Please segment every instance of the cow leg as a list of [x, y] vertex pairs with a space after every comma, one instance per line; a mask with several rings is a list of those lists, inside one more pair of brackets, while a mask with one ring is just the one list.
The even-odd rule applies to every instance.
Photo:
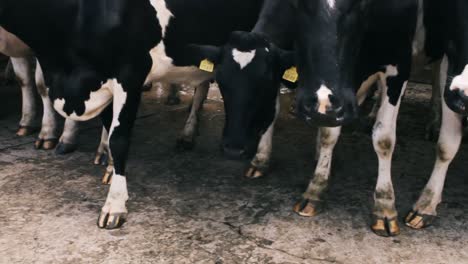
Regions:
[[[458, 151], [462, 140], [462, 117], [456, 113], [450, 110], [445, 102], [444, 98], [442, 98], [442, 125], [438, 142], [436, 162], [430, 179], [421, 194], [418, 200], [411, 211], [407, 216], [405, 220], [406, 225], [415, 229], [421, 229], [431, 225], [437, 214], [436, 210], [438, 205], [442, 199], [442, 193], [448, 168]], [[441, 69], [440, 87], [442, 92], [445, 86], [447, 69], [445, 64]]]
[[166, 100], [166, 105], [179, 105], [181, 102], [181, 100], [179, 96], [179, 86], [175, 84], [169, 84], [169, 89], [168, 87], [169, 92], [168, 96]]
[[341, 127], [329, 128], [323, 126], [320, 130], [320, 140], [315, 144], [320, 144], [320, 151], [316, 169], [315, 170], [314, 176], [310, 182], [308, 187], [302, 198], [294, 207], [295, 212], [302, 216], [312, 217], [318, 214], [323, 208], [323, 202], [322, 197], [325, 190], [327, 189], [331, 168], [333, 152], [335, 146], [339, 138], [341, 131]]
[[[442, 106], [441, 99], [440, 76], [441, 62], [439, 61], [434, 64], [432, 85], [431, 110], [430, 120], [426, 127], [426, 132], [425, 136], [426, 140], [435, 141], [439, 134], [441, 126], [441, 112]], [[445, 85], [441, 86], [444, 87]]]
[[59, 140], [59, 142], [56, 148], [56, 154], [60, 155], [64, 155], [75, 151], [77, 147], [77, 137], [79, 130], [79, 123], [70, 119], [66, 119], [65, 121], [64, 128], [63, 132]]
[[192, 105], [190, 113], [183, 130], [177, 141], [177, 149], [190, 150], [194, 148], [195, 142], [195, 138], [198, 132], [198, 123], [199, 113], [208, 94], [210, 84], [209, 82], [205, 82], [196, 87], [196, 88]]
[[280, 95], [278, 93], [276, 103], [276, 111], [274, 119], [267, 130], [262, 136], [260, 140], [257, 148], [257, 152], [255, 156], [251, 162], [249, 167], [245, 175], [248, 178], [252, 179], [259, 178], [264, 176], [269, 167], [271, 157], [273, 142], [274, 127], [278, 116], [280, 112]]
[[[406, 89], [407, 82], [397, 75], [388, 79], [388, 86], [384, 79], [380, 84], [382, 90], [381, 105], [373, 130], [373, 145], [379, 161], [378, 178], [374, 196], [374, 207], [373, 211], [374, 219], [371, 229], [378, 235], [383, 236], [393, 236], [398, 235], [400, 231], [397, 220], [397, 212], [395, 206], [395, 198], [391, 175], [391, 163], [396, 140], [396, 123], [402, 96]], [[388, 92], [389, 88], [393, 91], [400, 91], [398, 94], [392, 93], [392, 96], [399, 96], [396, 98], [391, 99]]]
[[35, 72], [36, 85], [42, 101], [43, 105], [43, 114], [41, 130], [35, 144], [36, 149], [44, 149], [49, 150], [55, 148], [57, 141], [57, 115], [54, 109], [51, 101], [48, 95], [47, 87], [46, 87], [41, 67], [38, 62], [36, 65], [36, 74]]
[[25, 136], [29, 135], [33, 133], [37, 130], [37, 124], [35, 124], [37, 114], [36, 111], [36, 102], [34, 92], [34, 81], [31, 62], [29, 58], [11, 58], [11, 62], [17, 79], [22, 91], [22, 116], [21, 120], [19, 124], [19, 128], [16, 135], [21, 136]]
[[105, 204], [102, 209], [98, 221], [99, 228], [113, 229], [118, 228], [125, 222], [127, 212], [126, 203], [128, 199], [127, 182], [125, 174], [126, 162], [127, 162], [131, 133], [135, 121], [141, 95], [140, 93], [141, 85], [134, 86], [125, 91], [121, 84], [116, 81], [112, 84], [113, 98], [112, 110], [109, 106], [102, 114], [103, 122], [109, 132], [109, 147], [111, 155], [114, 160], [114, 169], [108, 195]]
[[95, 165], [107, 165], [105, 174], [104, 175], [102, 179], [102, 183], [105, 184], [110, 184], [111, 182], [113, 172], [114, 168], [114, 163], [112, 158], [110, 154], [108, 139], [109, 138], [107, 129], [103, 126], [101, 137], [101, 141], [97, 150], [94, 162]]

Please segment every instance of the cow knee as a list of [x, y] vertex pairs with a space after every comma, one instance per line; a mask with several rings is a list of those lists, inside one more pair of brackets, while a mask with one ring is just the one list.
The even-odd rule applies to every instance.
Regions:
[[454, 144], [450, 142], [439, 142], [437, 146], [437, 158], [442, 162], [448, 162], [452, 161], [455, 156], [457, 152], [458, 147]]
[[394, 143], [395, 141], [393, 137], [389, 136], [374, 135], [373, 140], [374, 144], [374, 148], [378, 155], [382, 157], [389, 157], [393, 152], [394, 147]]

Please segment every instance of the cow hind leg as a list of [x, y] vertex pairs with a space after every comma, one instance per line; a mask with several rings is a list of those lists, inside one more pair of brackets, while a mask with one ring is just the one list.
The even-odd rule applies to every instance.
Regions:
[[21, 136], [27, 136], [32, 134], [38, 130], [38, 127], [36, 123], [36, 102], [34, 92], [34, 75], [32, 71], [32, 63], [30, 59], [26, 57], [24, 58], [11, 58], [11, 62], [17, 79], [22, 91], [22, 117], [19, 124], [19, 128], [16, 135]]
[[[434, 220], [437, 214], [436, 210], [438, 205], [442, 199], [442, 193], [448, 168], [458, 151], [462, 140], [462, 117], [458, 114], [450, 110], [446, 104], [444, 99], [442, 97], [442, 125], [438, 142], [436, 160], [431, 177], [421, 194], [418, 200], [415, 204], [410, 212], [405, 219], [406, 226], [416, 229], [421, 229], [430, 226]], [[441, 84], [446, 83], [446, 76], [441, 74]]]
[[185, 126], [181, 134], [177, 140], [177, 149], [184, 150], [190, 150], [194, 148], [195, 143], [195, 139], [197, 135], [198, 131], [199, 113], [208, 94], [210, 84], [209, 82], [205, 82], [196, 87], [194, 98], [189, 116], [185, 124]]
[[[127, 213], [126, 203], [129, 198], [127, 188], [127, 179], [125, 175], [125, 171], [130, 142], [131, 132], [135, 121], [141, 94], [137, 89], [125, 91], [122, 85], [115, 80], [112, 85], [113, 95], [114, 99], [111, 111], [109, 106], [102, 114], [104, 124], [109, 133], [109, 146], [110, 154], [113, 158], [114, 162], [114, 166], [112, 178], [107, 198], [99, 216], [97, 225], [101, 228], [112, 229], [121, 227], [125, 221]], [[140, 87], [137, 84], [134, 88]]]
[[[441, 123], [441, 114], [442, 108], [441, 101], [440, 76], [440, 69], [441, 62], [439, 61], [434, 63], [433, 76], [432, 84], [433, 84], [432, 90], [431, 105], [431, 113], [429, 122], [426, 126], [425, 140], [435, 141], [440, 133]], [[441, 86], [445, 88], [445, 85]]]
[[55, 152], [59, 155], [64, 155], [73, 152], [77, 149], [77, 137], [79, 130], [79, 123], [70, 119], [66, 119], [65, 121], [64, 128], [63, 132], [59, 140], [59, 142], [56, 148]]
[[[373, 130], [373, 143], [374, 149], [378, 157], [379, 166], [378, 171], [378, 178], [374, 196], [373, 222], [371, 228], [377, 235], [384, 236], [394, 236], [399, 234], [400, 230], [397, 219], [397, 212], [395, 206], [395, 198], [391, 175], [391, 166], [393, 153], [396, 142], [396, 123], [402, 96], [406, 89], [407, 82], [397, 75], [388, 79], [388, 86], [385, 79], [380, 84], [382, 91], [381, 104]], [[388, 89], [393, 89], [392, 93], [388, 93]], [[390, 98], [390, 94], [397, 98]], [[394, 91], [400, 91], [395, 94]]]
[[333, 151], [341, 132], [341, 127], [330, 128], [322, 127], [320, 130], [320, 140], [315, 144], [320, 144], [320, 151], [317, 164], [314, 175], [306, 191], [303, 195], [302, 200], [295, 204], [293, 211], [302, 216], [311, 217], [315, 216], [323, 210], [323, 195], [328, 186], [328, 182], [330, 174], [332, 161]]
[[47, 88], [44, 79], [41, 67], [39, 63], [37, 63], [35, 77], [36, 81], [36, 85], [42, 101], [43, 105], [43, 114], [42, 121], [41, 130], [35, 143], [35, 148], [49, 150], [55, 148], [57, 141], [57, 119], [58, 117], [54, 109], [51, 101], [48, 95]]

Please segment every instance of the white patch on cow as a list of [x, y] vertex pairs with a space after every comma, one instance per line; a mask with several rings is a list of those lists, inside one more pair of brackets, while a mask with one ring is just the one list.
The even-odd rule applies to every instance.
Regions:
[[459, 75], [454, 78], [450, 86], [450, 91], [459, 90], [463, 91], [466, 96], [468, 96], [468, 65], [466, 65], [463, 72]]
[[169, 24], [170, 20], [173, 16], [173, 15], [169, 9], [167, 8], [166, 1], [162, 0], [151, 0], [151, 4], [155, 9], [157, 13], [157, 18], [159, 22], [162, 29], [162, 35], [164, 39], [167, 27]]
[[417, 25], [413, 42], [413, 46], [412, 50], [414, 56], [415, 55], [422, 53], [424, 49], [426, 40], [426, 30], [424, 24], [424, 0], [418, 0], [418, 10]]
[[121, 84], [116, 81], [118, 80], [113, 79], [112, 81], [113, 103], [113, 119], [109, 133], [109, 141], [112, 136], [114, 129], [121, 125], [120, 124], [119, 120], [120, 114], [126, 102], [127, 97], [127, 93], [123, 90], [123, 88]]
[[385, 73], [386, 77], [393, 77], [398, 76], [398, 68], [396, 66], [392, 65], [388, 65], [387, 64]]
[[0, 27], [0, 53], [1, 53], [10, 57], [22, 58], [23, 57], [27, 56], [32, 55], [32, 52], [30, 48], [22, 41], [19, 38], [5, 30], [3, 27]]
[[335, 8], [336, 0], [327, 0], [327, 2], [330, 8], [333, 9]]
[[[121, 175], [116, 174], [114, 169], [114, 175], [113, 173], [111, 184], [105, 204], [102, 209], [102, 213], [112, 215], [117, 214], [127, 214], [126, 202], [129, 197], [127, 188], [126, 177]], [[101, 222], [98, 226], [105, 226], [105, 223]], [[103, 216], [99, 221], [104, 221], [105, 219]]]
[[232, 53], [234, 61], [239, 64], [241, 69], [245, 68], [247, 65], [251, 63], [254, 58], [256, 54], [256, 50], [252, 50], [247, 52], [243, 52], [236, 49], [233, 49]]
[[368, 77], [361, 85], [358, 91], [356, 96], [358, 101], [358, 105], [361, 105], [365, 100], [369, 94], [371, 90], [370, 88], [379, 80], [386, 84], [386, 79], [389, 77], [393, 77], [398, 76], [399, 72], [397, 66], [391, 65], [387, 65], [385, 68], [385, 72], [380, 71]]
[[270, 51], [268, 47], [265, 47], [265, 51], [267, 52], [271, 52]]
[[151, 0], [151, 4], [155, 9], [157, 13], [157, 18], [162, 28], [162, 32], [163, 40], [150, 51], [150, 55], [152, 59], [152, 68], [146, 79], [145, 84], [146, 85], [156, 82], [163, 82], [175, 84], [185, 84], [193, 86], [197, 86], [204, 82], [213, 78], [213, 73], [202, 71], [196, 67], [178, 67], [174, 66], [173, 61], [166, 53], [164, 41], [164, 36], [170, 21], [173, 15], [166, 5], [165, 1], [161, 0]]
[[332, 105], [330, 101], [329, 96], [333, 94], [331, 90], [327, 87], [324, 85], [323, 84], [317, 92], [316, 92], [319, 104], [318, 111], [318, 112], [322, 114], [326, 114], [327, 107]]
[[69, 115], [64, 111], [64, 107], [66, 102], [65, 99], [56, 99], [53, 104], [54, 107], [57, 112], [64, 117], [77, 121], [86, 121], [91, 119], [97, 116], [111, 103], [113, 98], [112, 89], [113, 85], [116, 80], [109, 80], [101, 86], [101, 88], [96, 91], [90, 92], [90, 97], [85, 103], [85, 111], [82, 115], [78, 115], [74, 112]]

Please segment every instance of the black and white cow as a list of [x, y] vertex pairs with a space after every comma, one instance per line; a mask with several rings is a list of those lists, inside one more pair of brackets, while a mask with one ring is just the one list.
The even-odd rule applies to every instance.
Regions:
[[438, 143], [436, 160], [431, 177], [411, 211], [405, 219], [406, 225], [416, 229], [420, 229], [431, 225], [437, 214], [436, 210], [438, 205], [442, 200], [442, 193], [448, 168], [457, 153], [461, 143], [463, 131], [462, 118], [466, 117], [466, 97], [468, 93], [468, 15], [468, 2], [464, 0], [443, 1], [433, 0], [425, 0], [425, 22], [427, 41], [426, 49], [431, 57], [437, 60], [442, 58], [442, 63], [440, 69], [440, 86], [441, 94], [446, 94], [442, 98], [442, 123]]
[[35, 131], [37, 111], [34, 89], [36, 85], [43, 103], [43, 114], [41, 130], [35, 144], [36, 149], [51, 149], [57, 146], [56, 151], [59, 154], [65, 154], [74, 150], [76, 146], [76, 138], [78, 130], [77, 122], [70, 120], [66, 120], [62, 136], [58, 139], [57, 119], [45, 87], [41, 71], [39, 65], [36, 69], [36, 74], [34, 77], [33, 66], [34, 62], [33, 53], [29, 47], [17, 37], [0, 27], [0, 53], [4, 54], [10, 57], [14, 71], [21, 88], [22, 94], [22, 116], [17, 133], [18, 136], [26, 136], [31, 134]]
[[222, 149], [226, 156], [233, 159], [250, 158], [255, 154], [245, 175], [250, 178], [257, 178], [263, 176], [269, 166], [272, 149], [272, 140], [275, 121], [279, 112], [279, 90], [283, 74], [295, 64], [294, 53], [286, 50], [292, 50], [296, 26], [297, 1], [267, 0], [263, 7], [256, 25], [250, 32], [240, 31], [233, 32], [228, 42], [222, 46], [212, 46], [192, 45], [193, 53], [200, 55], [193, 63], [197, 63], [206, 58], [213, 62], [216, 68], [215, 78], [223, 95], [226, 117], [226, 121], [223, 133]]
[[65, 117], [80, 121], [100, 116], [109, 135], [109, 147], [114, 164], [112, 181], [107, 199], [98, 220], [99, 227], [111, 229], [121, 226], [127, 213], [126, 204], [128, 197], [125, 171], [132, 128], [135, 121], [143, 84], [154, 81], [191, 83], [196, 86], [205, 83], [213, 78], [213, 74], [201, 71], [196, 67], [189, 66], [192, 54], [184, 46], [189, 43], [221, 45], [228, 39], [230, 32], [237, 30], [249, 30], [257, 20], [263, 1], [247, 0], [150, 0], [98, 0], [94, 1], [76, 0], [65, 1], [53, 0], [36, 1], [32, 0], [5, 0], [0, 3], [0, 25], [24, 40], [34, 51], [42, 67], [46, 83], [55, 109]]
[[410, 73], [414, 38], [417, 24], [418, 0], [389, 0], [385, 1], [373, 0], [362, 1], [358, 0], [322, 0], [312, 1], [302, 0], [299, 5], [299, 18], [300, 32], [298, 36], [298, 63], [300, 78], [297, 102], [298, 114], [320, 126], [319, 143], [320, 152], [315, 174], [301, 200], [293, 209], [302, 216], [313, 216], [321, 210], [323, 202], [322, 195], [327, 186], [330, 173], [332, 154], [340, 134], [340, 126], [355, 118], [358, 112], [357, 105], [363, 102], [371, 85], [377, 82], [382, 94], [380, 106], [373, 131], [373, 143], [379, 162], [377, 186], [375, 190], [372, 229], [377, 235], [390, 236], [399, 234], [400, 230], [398, 225], [394, 191], [391, 176], [391, 163], [396, 137], [396, 122], [401, 100], [406, 88]]

